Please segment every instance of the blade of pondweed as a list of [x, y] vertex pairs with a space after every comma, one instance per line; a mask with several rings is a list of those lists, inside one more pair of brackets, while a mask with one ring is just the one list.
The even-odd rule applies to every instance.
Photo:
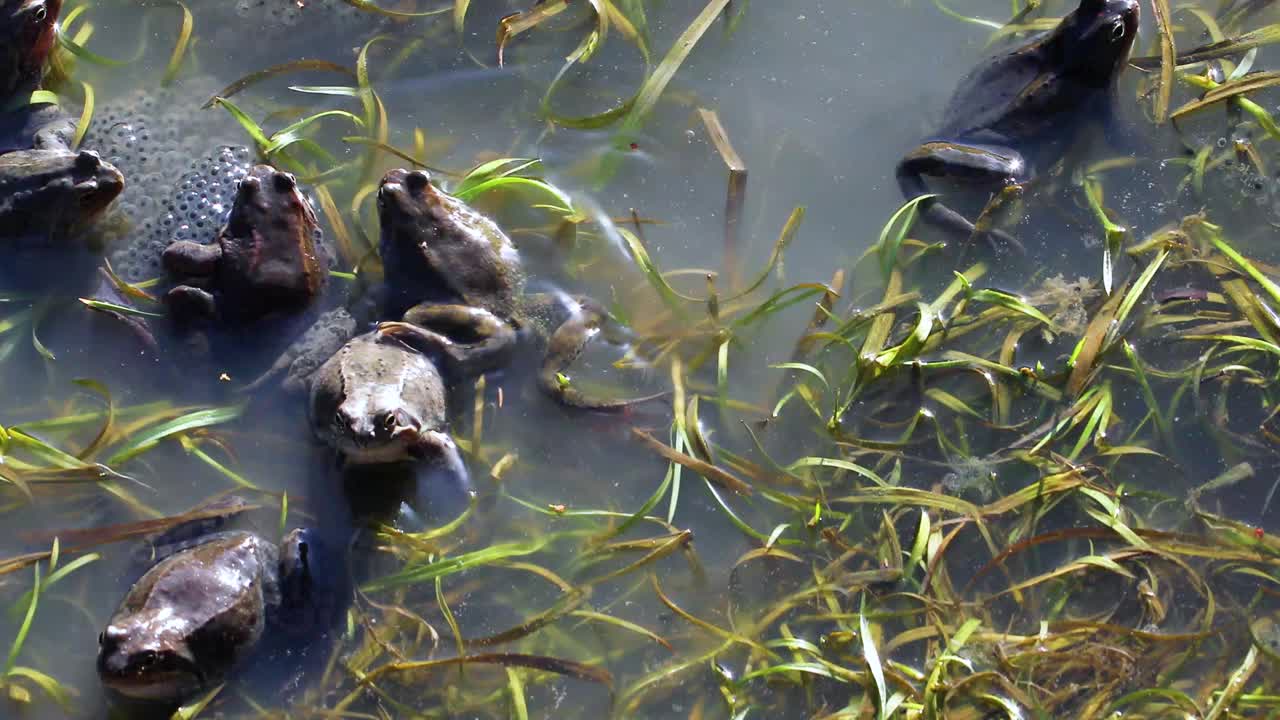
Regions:
[[1251, 262], [1232, 247], [1223, 237], [1219, 227], [1208, 223], [1203, 223], [1199, 226], [1205, 230], [1210, 241], [1213, 245], [1261, 286], [1276, 303], [1280, 305], [1280, 286], [1265, 275]]
[[748, 496], [752, 494], [751, 486], [725, 470], [712, 464], [682, 453], [654, 438], [649, 434], [637, 428], [632, 428], [632, 435], [641, 441], [643, 445], [667, 460], [678, 464], [700, 475], [709, 481], [739, 494]]
[[[349, 68], [329, 61], [314, 59], [300, 59], [282, 63], [250, 73], [242, 77], [219, 91], [203, 105], [202, 109], [211, 108], [219, 97], [229, 98], [242, 91], [265, 80], [281, 75], [297, 72], [330, 72], [344, 75], [355, 81], [355, 73]], [[342, 94], [354, 97], [360, 92], [354, 88], [345, 88], [351, 92]]]
[[244, 405], [236, 405], [194, 411], [155, 426], [130, 439], [107, 458], [106, 463], [110, 465], [120, 464], [155, 447], [162, 440], [179, 433], [229, 422], [240, 417], [244, 409]]
[[661, 645], [669, 651], [675, 652], [673, 646], [665, 639], [656, 633], [635, 623], [610, 615], [590, 610], [577, 609], [571, 612], [571, 616], [581, 618], [585, 621], [589, 621], [611, 625], [645, 637]]
[[567, 676], [612, 687], [612, 674], [602, 668], [560, 658], [516, 653], [492, 653], [471, 655], [433, 660], [394, 662], [382, 665], [372, 670], [360, 679], [360, 686], [372, 685], [388, 675], [435, 670], [457, 665], [480, 664], [494, 664], [506, 667], [525, 667]]
[[185, 703], [180, 707], [176, 709], [170, 717], [170, 720], [195, 720], [204, 710], [220, 693], [225, 686], [219, 685], [207, 692]]
[[1171, 114], [1171, 118], [1176, 120], [1190, 114], [1210, 107], [1231, 98], [1272, 87], [1280, 83], [1280, 72], [1261, 72], [1250, 74], [1235, 80], [1214, 85], [1202, 96], [1181, 106]]
[[898, 208], [882, 228], [877, 243], [870, 249], [878, 254], [882, 278], [885, 283], [889, 283], [892, 270], [897, 261], [899, 251], [919, 212], [918, 207], [921, 202], [937, 197], [937, 194], [927, 194], [913, 198]]
[[888, 697], [884, 671], [874, 637], [866, 617], [866, 594], [862, 593], [860, 602], [861, 606], [858, 614], [859, 620], [859, 633], [862, 645], [863, 657], [873, 678], [876, 691], [876, 703], [878, 710], [877, 717], [881, 720], [888, 720]]
[[1173, 86], [1176, 54], [1174, 32], [1168, 0], [1150, 0], [1159, 33], [1160, 57], [1160, 67], [1159, 84], [1154, 103], [1154, 119], [1157, 125], [1164, 123], [1168, 116], [1169, 107]]
[[530, 555], [538, 552], [558, 538], [558, 535], [547, 535], [525, 543], [513, 543], [497, 544], [475, 551], [454, 556], [440, 560], [410, 565], [401, 571], [378, 578], [366, 584], [361, 588], [363, 592], [372, 592], [419, 583], [456, 573], [470, 568], [500, 562], [510, 558]]
[[265, 155], [270, 156], [279, 152], [296, 143], [301, 143], [307, 139], [302, 135], [304, 130], [317, 121], [329, 117], [339, 117], [349, 120], [358, 128], [363, 127], [363, 119], [349, 112], [341, 110], [329, 110], [313, 114], [303, 118], [285, 127], [271, 136], [269, 145], [261, 151]]
[[[1184, 52], [1176, 58], [1176, 65], [1181, 67], [1211, 60], [1239, 55], [1255, 47], [1280, 42], [1280, 24], [1274, 24], [1243, 33], [1235, 37], [1212, 43]], [[1128, 63], [1144, 70], [1156, 69], [1163, 60], [1159, 57], [1131, 57]]]
[[177, 77], [190, 45], [194, 28], [194, 18], [186, 5], [179, 0], [168, 0], [181, 11], [181, 19], [174, 47], [170, 54], [161, 82], [161, 86], [167, 86]]
[[11, 672], [22, 649], [34, 618], [41, 592], [41, 567], [38, 562], [33, 564], [34, 579], [24, 618], [11, 644], [1, 677], [6, 676]]

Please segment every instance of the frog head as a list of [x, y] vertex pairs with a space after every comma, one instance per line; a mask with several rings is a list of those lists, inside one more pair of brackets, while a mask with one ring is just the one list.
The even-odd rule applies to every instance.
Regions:
[[1094, 87], [1103, 87], [1113, 82], [1125, 65], [1137, 35], [1140, 16], [1139, 0], [1081, 0], [1080, 6], [1063, 20], [1045, 46], [1055, 53], [1062, 72], [1078, 81]]

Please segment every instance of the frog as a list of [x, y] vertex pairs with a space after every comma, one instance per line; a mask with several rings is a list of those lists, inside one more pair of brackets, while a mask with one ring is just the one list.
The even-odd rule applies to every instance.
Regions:
[[229, 217], [212, 245], [183, 240], [174, 242], [163, 251], [162, 266], [177, 283], [163, 297], [171, 318], [180, 326], [188, 327], [206, 324], [234, 327], [250, 326], [260, 321], [303, 314], [324, 291], [328, 280], [328, 262], [319, 243], [321, 235], [316, 215], [293, 175], [266, 165], [257, 165], [240, 181]]
[[216, 532], [173, 548], [134, 583], [98, 637], [97, 670], [103, 686], [127, 700], [176, 704], [221, 683], [258, 648], [265, 634], [299, 617], [311, 622], [319, 619], [306, 613], [306, 593], [315, 588], [314, 531], [295, 527], [277, 546], [253, 531], [236, 530]]
[[519, 343], [532, 340], [545, 349], [537, 377], [539, 387], [562, 405], [593, 410], [619, 410], [652, 398], [614, 400], [593, 397], [568, 383], [565, 372], [593, 338], [600, 336], [615, 342], [625, 342], [628, 333], [595, 300], [561, 293], [526, 293], [526, 274], [518, 248], [494, 221], [432, 183], [429, 173], [422, 170], [393, 169], [382, 178], [377, 196], [380, 225], [379, 252], [384, 270], [383, 285], [375, 293], [382, 318], [397, 318], [381, 322], [379, 331], [448, 363], [455, 373], [479, 374], [506, 364]]
[[[966, 76], [954, 91], [937, 131], [900, 160], [895, 176], [905, 197], [912, 198], [928, 194], [925, 177], [942, 177], [996, 191], [994, 203], [1017, 194], [1038, 172], [1064, 156], [1087, 125], [1099, 122], [1112, 137], [1121, 131], [1115, 112], [1117, 80], [1127, 63], [1138, 29], [1140, 12], [1138, 0], [1082, 0], [1077, 8], [1065, 16], [1053, 30], [1026, 44], [984, 62]], [[920, 201], [921, 218], [962, 241], [984, 233], [997, 244], [1021, 246], [1010, 234], [998, 229], [984, 230], [937, 198]]]
[[0, 241], [21, 248], [60, 246], [97, 218], [123, 190], [124, 178], [116, 168], [89, 150], [73, 151], [67, 148], [47, 147], [0, 154]]
[[0, 154], [21, 150], [53, 148], [70, 149], [75, 131], [75, 121], [56, 104], [32, 97], [31, 93], [39, 87], [55, 43], [57, 22], [63, 0], [0, 0]]
[[[352, 338], [308, 377], [308, 414], [315, 437], [338, 452], [343, 464], [372, 465], [405, 462], [424, 462], [439, 466], [462, 485], [468, 484], [466, 470], [455, 442], [448, 433], [447, 390], [438, 357], [402, 342], [393, 330], [377, 329]], [[441, 337], [442, 348], [452, 341]]]
[[20, 94], [34, 89], [42, 78], [47, 60], [55, 44], [55, 28], [63, 0], [0, 0], [0, 91], [0, 108]]

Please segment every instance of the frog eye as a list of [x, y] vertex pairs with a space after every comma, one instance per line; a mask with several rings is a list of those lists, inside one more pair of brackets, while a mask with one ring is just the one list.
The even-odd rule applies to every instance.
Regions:
[[136, 660], [136, 664], [144, 666], [149, 666], [154, 664], [158, 661], [159, 657], [157, 652], [153, 650], [145, 650], [138, 653]]
[[43, 23], [47, 17], [47, 11], [44, 5], [42, 4], [35, 8], [33, 15], [37, 23]]
[[277, 192], [285, 193], [293, 191], [297, 186], [296, 178], [293, 174], [282, 172], [276, 172], [273, 176], [273, 181]]
[[405, 180], [406, 186], [413, 192], [419, 192], [425, 189], [429, 184], [430, 179], [428, 174], [423, 171], [415, 171], [406, 175]]
[[1113, 23], [1111, 30], [1111, 39], [1114, 41], [1118, 41], [1124, 38], [1126, 33], [1126, 29], [1124, 21], [1118, 20]]
[[249, 176], [244, 178], [239, 182], [238, 189], [241, 192], [248, 194], [255, 194], [261, 189], [261, 182], [257, 177]]
[[397, 425], [397, 418], [395, 413], [387, 413], [380, 418], [380, 423], [383, 428], [388, 431], [393, 431]]

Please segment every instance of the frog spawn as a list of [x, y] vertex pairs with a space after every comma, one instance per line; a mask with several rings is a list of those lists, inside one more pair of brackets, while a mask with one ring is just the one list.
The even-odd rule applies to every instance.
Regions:
[[293, 0], [238, 0], [235, 4], [235, 12], [238, 17], [256, 27], [262, 27], [270, 32], [294, 27], [305, 21], [326, 23], [340, 29], [364, 28], [372, 26], [379, 18], [374, 14], [362, 11], [341, 0], [317, 0], [303, 4]]
[[134, 228], [126, 242], [109, 255], [112, 266], [120, 277], [129, 282], [138, 282], [164, 275], [160, 257], [169, 245], [184, 240], [207, 244], [213, 243], [234, 201], [239, 181], [247, 175], [252, 163], [252, 155], [248, 148], [227, 146], [212, 155], [189, 162], [188, 171], [177, 179], [159, 201], [135, 197], [132, 202], [125, 202], [120, 211]]

